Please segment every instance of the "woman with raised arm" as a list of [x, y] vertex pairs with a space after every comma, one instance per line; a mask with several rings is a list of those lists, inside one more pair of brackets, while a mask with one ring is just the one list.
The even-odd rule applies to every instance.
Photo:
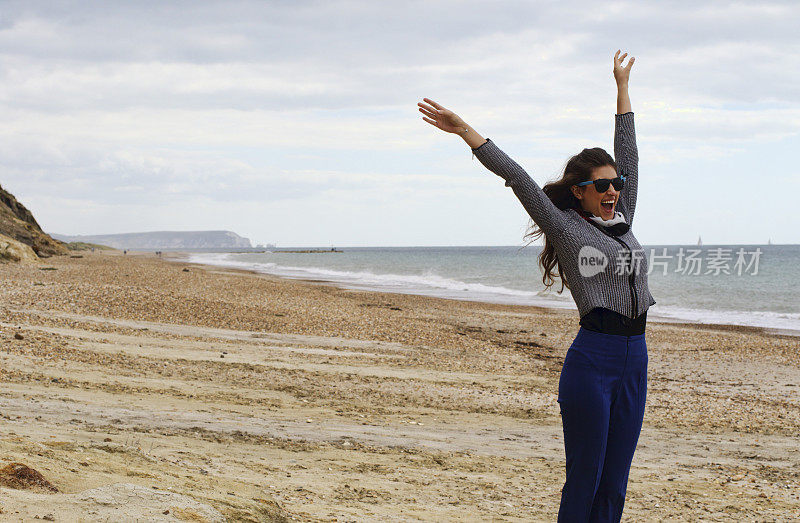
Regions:
[[553, 286], [556, 276], [569, 288], [580, 314], [580, 328], [566, 355], [559, 382], [558, 397], [562, 419], [566, 458], [566, 479], [562, 492], [558, 521], [619, 521], [622, 515], [630, 467], [642, 425], [645, 405], [648, 356], [645, 340], [646, 311], [655, 301], [648, 289], [647, 260], [631, 229], [636, 204], [638, 173], [638, 153], [627, 83], [634, 60], [632, 56], [624, 68], [622, 64], [627, 54], [615, 53], [613, 73], [618, 89], [614, 142], [616, 161], [602, 148], [584, 149], [567, 162], [562, 178], [540, 188], [524, 170], [489, 139], [485, 139], [457, 115], [429, 98], [418, 104], [424, 120], [444, 131], [460, 135], [485, 167], [505, 180], [535, 223], [526, 237], [545, 237], [544, 247], [539, 257], [545, 287]]

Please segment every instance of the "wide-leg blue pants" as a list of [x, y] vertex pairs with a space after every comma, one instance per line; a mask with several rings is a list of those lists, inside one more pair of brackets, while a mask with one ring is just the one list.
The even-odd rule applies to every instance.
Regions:
[[627, 488], [628, 475], [642, 425], [645, 406], [648, 357], [644, 334], [632, 336], [599, 333], [581, 327], [567, 353], [560, 378], [558, 394], [563, 426], [566, 456], [566, 481], [563, 487], [558, 522], [620, 522]]

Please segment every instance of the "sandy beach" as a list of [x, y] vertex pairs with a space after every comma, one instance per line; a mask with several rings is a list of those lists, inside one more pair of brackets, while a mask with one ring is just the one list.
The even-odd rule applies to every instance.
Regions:
[[[564, 475], [563, 439], [556, 397], [562, 360], [578, 328], [576, 312], [341, 289], [331, 285], [167, 261], [151, 256], [94, 253], [80, 258], [54, 257], [33, 265], [0, 265], [0, 353], [3, 385], [0, 394], [0, 469], [18, 461], [38, 471], [58, 489], [58, 493], [0, 487], [0, 520], [107, 521], [124, 520], [247, 521], [555, 521]], [[624, 521], [788, 521], [800, 518], [800, 338], [750, 328], [652, 323], [648, 325], [649, 374], [646, 418], [631, 471]]]

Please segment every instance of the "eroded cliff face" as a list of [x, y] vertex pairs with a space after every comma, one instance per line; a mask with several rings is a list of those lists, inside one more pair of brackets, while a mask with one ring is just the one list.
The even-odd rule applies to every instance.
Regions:
[[68, 250], [65, 244], [44, 233], [31, 212], [12, 195], [0, 186], [0, 234], [22, 243], [31, 247], [39, 257], [48, 257], [54, 255], [67, 254]]
[[0, 263], [10, 262], [31, 263], [37, 263], [39, 259], [30, 246], [17, 241], [0, 233]]

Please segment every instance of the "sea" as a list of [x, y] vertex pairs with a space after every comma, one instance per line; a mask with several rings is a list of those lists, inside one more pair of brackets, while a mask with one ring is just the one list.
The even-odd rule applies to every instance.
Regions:
[[[320, 248], [321, 253], [294, 253], [277, 251], [254, 253], [189, 253], [189, 262], [243, 269], [294, 279], [325, 281], [347, 288], [422, 295], [454, 299], [506, 304], [530, 305], [573, 310], [578, 311], [567, 288], [559, 294], [560, 280], [553, 288], [545, 289], [537, 260], [542, 246], [532, 244], [524, 246], [355, 247]], [[742, 325], [764, 327], [773, 332], [800, 335], [800, 245], [645, 245], [640, 255], [648, 258], [650, 291], [657, 303], [648, 310], [648, 320], [655, 321]], [[308, 250], [314, 248], [302, 247], [296, 250]]]

